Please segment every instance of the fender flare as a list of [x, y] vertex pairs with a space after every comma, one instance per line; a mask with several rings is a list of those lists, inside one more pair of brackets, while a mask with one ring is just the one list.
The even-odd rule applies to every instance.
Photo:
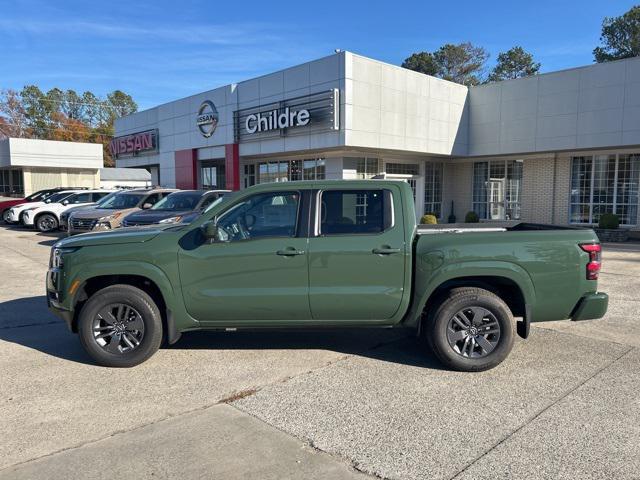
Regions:
[[[133, 261], [119, 262], [105, 262], [93, 263], [87, 268], [80, 271], [74, 277], [69, 279], [68, 286], [79, 281], [79, 286], [68, 300], [68, 308], [74, 310], [80, 295], [87, 283], [92, 279], [103, 276], [116, 276], [129, 275], [146, 278], [157, 286], [162, 296], [166, 306], [167, 326], [168, 330], [167, 334], [169, 343], [175, 343], [180, 336], [180, 331], [198, 327], [198, 322], [192, 319], [186, 313], [184, 305], [181, 301], [181, 294], [177, 293], [169, 277], [162, 269], [151, 263], [142, 261]], [[188, 319], [192, 321], [178, 321], [178, 319]]]
[[494, 277], [505, 278], [516, 284], [521, 291], [525, 304], [525, 324], [530, 323], [530, 310], [529, 306], [534, 304], [536, 300], [536, 294], [534, 284], [528, 272], [518, 265], [511, 262], [490, 260], [492, 261], [468, 261], [450, 264], [438, 269], [426, 282], [427, 288], [420, 293], [416, 291], [417, 299], [411, 309], [407, 322], [407, 326], [418, 326], [428, 300], [435, 291], [446, 282], [467, 277]]

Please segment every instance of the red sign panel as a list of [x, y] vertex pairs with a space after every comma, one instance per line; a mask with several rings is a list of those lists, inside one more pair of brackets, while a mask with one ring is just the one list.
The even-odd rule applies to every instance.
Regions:
[[156, 151], [157, 149], [157, 130], [151, 130], [114, 138], [109, 144], [109, 148], [112, 156], [116, 157], [124, 155], [136, 155], [143, 152]]

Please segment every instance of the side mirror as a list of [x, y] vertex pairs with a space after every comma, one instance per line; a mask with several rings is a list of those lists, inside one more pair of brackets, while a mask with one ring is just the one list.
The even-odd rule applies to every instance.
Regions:
[[202, 225], [201, 228], [203, 235], [207, 241], [211, 243], [215, 242], [218, 238], [218, 228], [217, 224], [213, 221], [209, 221]]
[[65, 206], [69, 204], [69, 201], [68, 200], [64, 200], [62, 203], [64, 206], [65, 204]]
[[149, 209], [154, 205], [152, 204], [147, 202], [142, 205], [142, 209], [147, 210], [145, 209]]

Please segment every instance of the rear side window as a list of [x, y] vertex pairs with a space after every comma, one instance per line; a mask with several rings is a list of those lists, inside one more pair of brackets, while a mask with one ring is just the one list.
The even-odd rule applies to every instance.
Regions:
[[392, 196], [389, 190], [378, 189], [374, 190], [338, 190], [326, 191], [321, 194], [320, 207], [320, 235], [369, 234], [375, 234], [380, 233], [391, 227], [393, 223], [392, 204]]

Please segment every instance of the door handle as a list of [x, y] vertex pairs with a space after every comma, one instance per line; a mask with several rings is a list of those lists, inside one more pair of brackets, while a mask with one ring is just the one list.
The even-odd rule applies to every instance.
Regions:
[[402, 252], [400, 248], [396, 248], [386, 247], [387, 246], [379, 248], [374, 248], [372, 251], [373, 254], [384, 255], [388, 255]]
[[282, 256], [289, 256], [304, 255], [306, 252], [303, 250], [299, 250], [292, 248], [288, 248], [286, 249], [277, 251], [276, 254]]

